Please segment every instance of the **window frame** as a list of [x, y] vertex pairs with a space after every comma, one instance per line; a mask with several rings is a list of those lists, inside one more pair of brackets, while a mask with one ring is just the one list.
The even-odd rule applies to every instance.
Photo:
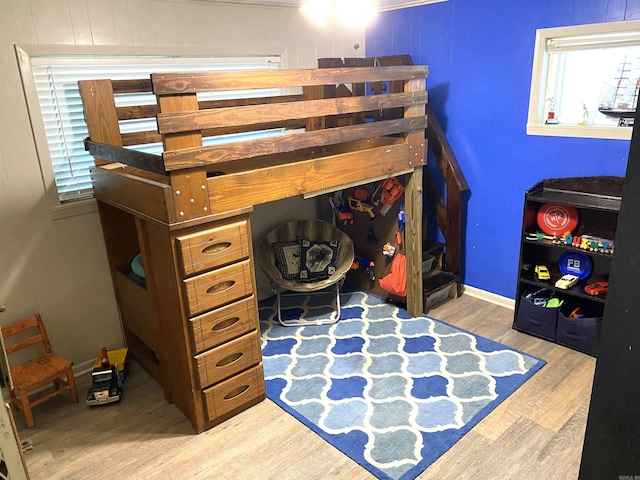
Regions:
[[541, 91], [546, 87], [549, 70], [549, 53], [547, 49], [547, 40], [568, 37], [634, 31], [640, 31], [640, 21], [635, 20], [631, 21], [611, 22], [562, 27], [538, 29], [536, 33], [532, 73], [526, 131], [530, 135], [607, 139], [630, 140], [633, 128], [627, 127], [586, 126], [570, 125], [548, 125], [538, 120], [540, 112], [544, 108], [545, 98], [549, 97]]
[[287, 51], [276, 52], [264, 47], [252, 48], [250, 53], [246, 52], [230, 51], [226, 49], [167, 47], [98, 46], [26, 45], [14, 45], [19, 68], [35, 146], [45, 193], [53, 220], [95, 212], [97, 211], [97, 203], [94, 197], [67, 202], [61, 202], [55, 179], [52, 161], [32, 69], [32, 57], [75, 57], [134, 57], [279, 57], [281, 68], [287, 68]]

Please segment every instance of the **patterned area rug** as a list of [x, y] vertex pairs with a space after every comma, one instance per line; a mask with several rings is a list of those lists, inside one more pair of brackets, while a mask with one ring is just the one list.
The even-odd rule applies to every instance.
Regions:
[[[413, 479], [423, 471], [545, 364], [544, 360], [533, 357], [491, 340], [467, 332], [425, 316], [413, 318], [404, 310], [386, 303], [378, 297], [361, 291], [341, 293], [342, 319], [335, 325], [283, 327], [275, 319], [275, 298], [260, 303], [263, 359], [268, 397], [318, 434], [380, 479]], [[286, 300], [282, 310], [284, 318], [295, 318], [303, 312], [306, 317], [327, 316], [329, 296], [309, 296]]]

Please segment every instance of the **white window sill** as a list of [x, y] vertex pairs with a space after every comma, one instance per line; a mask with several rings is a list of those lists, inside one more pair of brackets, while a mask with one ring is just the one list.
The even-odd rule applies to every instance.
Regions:
[[553, 136], [566, 137], [588, 138], [607, 139], [630, 140], [633, 129], [632, 127], [605, 127], [589, 126], [567, 125], [557, 124], [559, 125], [535, 124], [528, 123], [526, 128], [528, 135]]
[[90, 199], [86, 200], [78, 201], [59, 205], [60, 206], [51, 207], [52, 218], [56, 220], [70, 217], [80, 215], [97, 212], [97, 203], [95, 199]]

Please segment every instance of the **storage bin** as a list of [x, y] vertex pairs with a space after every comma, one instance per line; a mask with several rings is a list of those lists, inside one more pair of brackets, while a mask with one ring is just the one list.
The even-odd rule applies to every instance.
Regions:
[[532, 301], [526, 298], [529, 292], [525, 292], [525, 294], [521, 297], [515, 323], [514, 328], [540, 337], [552, 341], [556, 341], [556, 331], [558, 312], [559, 308], [551, 308], [543, 306], [534, 305]]
[[596, 357], [602, 321], [602, 316], [592, 316], [594, 312], [586, 312], [584, 317], [572, 319], [568, 317], [575, 306], [569, 305], [561, 308], [558, 314], [556, 333], [556, 343], [560, 344]]
[[423, 274], [430, 272], [433, 268], [434, 260], [435, 262], [435, 257], [432, 255], [427, 254], [423, 254], [422, 271]]

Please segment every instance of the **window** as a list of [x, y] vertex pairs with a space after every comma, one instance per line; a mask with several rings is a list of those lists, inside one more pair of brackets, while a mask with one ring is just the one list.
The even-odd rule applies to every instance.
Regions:
[[[89, 168], [94, 164], [93, 157], [85, 151], [83, 141], [88, 135], [77, 85], [77, 81], [83, 79], [124, 79], [149, 78], [150, 74], [155, 72], [279, 69], [281, 65], [280, 56], [242, 57], [132, 56], [85, 55], [79, 56], [28, 55], [19, 49], [18, 56], [20, 60], [26, 95], [43, 176], [48, 187], [50, 203], [53, 210], [66, 210], [92, 198], [93, 194]], [[267, 96], [280, 94], [277, 89], [246, 92], [210, 93], [198, 96], [200, 100], [224, 99], [241, 96]], [[147, 104], [156, 103], [153, 94], [129, 95], [116, 98], [116, 106]], [[156, 130], [155, 120], [131, 120], [121, 124], [121, 132]], [[158, 154], [163, 150], [161, 144], [151, 144], [132, 148]], [[240, 140], [251, 134], [236, 134], [208, 141], [227, 142]], [[262, 133], [266, 135], [280, 132], [271, 131]]]
[[628, 21], [537, 30], [527, 128], [527, 134], [542, 135], [621, 139], [630, 139], [640, 83], [640, 21]]

